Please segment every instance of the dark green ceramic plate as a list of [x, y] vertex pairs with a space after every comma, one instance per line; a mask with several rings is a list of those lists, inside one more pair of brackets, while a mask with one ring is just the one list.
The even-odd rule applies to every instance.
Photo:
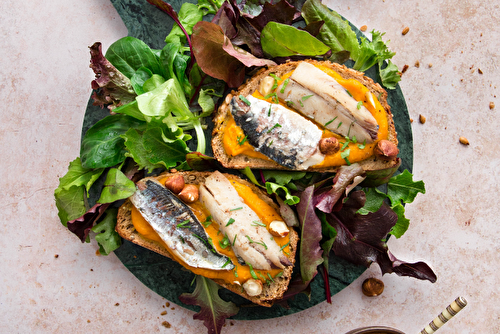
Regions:
[[[184, 292], [192, 292], [195, 287], [191, 285], [194, 275], [173, 261], [129, 242], [125, 242], [115, 253], [130, 272], [149, 288], [170, 301], [197, 312], [199, 307], [182, 304], [178, 297]], [[165, 37], [171, 29], [173, 22], [168, 16], [144, 0], [111, 0], [128, 29], [129, 35], [141, 39], [151, 47], [159, 49], [163, 47]], [[289, 309], [278, 305], [268, 308], [252, 305], [245, 299], [224, 289], [220, 290], [221, 297], [240, 306], [240, 312], [232, 318], [246, 320], [273, 318], [295, 313], [311, 307], [326, 300], [323, 278], [318, 275], [311, 284], [311, 294], [309, 299], [303, 293], [288, 302]], [[400, 155], [402, 159], [401, 171], [408, 169], [411, 173], [413, 162], [413, 147], [411, 126], [405, 100], [399, 87], [394, 90], [390, 90], [388, 100], [393, 114], [399, 141]], [[329, 264], [329, 282], [332, 295], [336, 294], [351, 283], [365, 271], [366, 267], [356, 266], [338, 258], [332, 257]], [[87, 108], [82, 129], [83, 135], [90, 126], [107, 115], [107, 110], [93, 106], [90, 98]], [[180, 8], [181, 0], [168, 1], [177, 12]], [[367, 71], [366, 75], [378, 81], [378, 76], [375, 70]], [[357, 34], [362, 35], [357, 28], [353, 27]]]

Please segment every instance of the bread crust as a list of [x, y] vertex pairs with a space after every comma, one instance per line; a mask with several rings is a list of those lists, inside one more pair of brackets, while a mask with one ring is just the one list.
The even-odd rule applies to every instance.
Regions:
[[[214, 125], [214, 129], [212, 135], [212, 147], [215, 158], [226, 168], [241, 169], [246, 167], [264, 169], [288, 170], [289, 169], [273, 161], [252, 157], [242, 154], [235, 156], [228, 155], [224, 149], [223, 140], [224, 133], [231, 116], [229, 104], [233, 96], [237, 96], [241, 95], [246, 96], [252, 94], [258, 87], [261, 80], [270, 74], [274, 74], [279, 77], [294, 70], [301, 61], [294, 61], [275, 66], [268, 68], [264, 68], [236, 90], [227, 95], [224, 101], [214, 115], [213, 119]], [[359, 81], [378, 97], [382, 107], [386, 110], [388, 123], [388, 140], [392, 142], [397, 146], [397, 135], [390, 107], [387, 102], [387, 93], [379, 84], [374, 82], [371, 78], [367, 77], [361, 72], [356, 71], [345, 66], [327, 61], [305, 60], [303, 61], [316, 65], [321, 65], [329, 68], [337, 72], [345, 79], [355, 79]], [[371, 157], [358, 163], [362, 166], [365, 171], [371, 171], [391, 168], [398, 164], [398, 159], [387, 161], [379, 159], [375, 156]], [[310, 167], [308, 171], [329, 172], [336, 172], [341, 166], [334, 167]]]
[[[254, 303], [262, 306], [269, 307], [273, 305], [275, 301], [280, 300], [287, 289], [292, 276], [293, 265], [285, 268], [281, 277], [276, 278], [269, 284], [264, 284], [262, 293], [257, 296], [249, 296], [241, 286], [237, 284], [231, 284], [219, 279], [213, 279], [217, 284], [249, 300]], [[119, 209], [117, 217], [116, 232], [123, 238], [148, 249], [170, 258], [168, 251], [158, 242], [148, 239], [139, 234], [132, 223], [131, 212], [133, 205], [130, 200], [126, 200], [124, 204]], [[251, 188], [253, 192], [257, 194], [259, 198], [263, 200], [279, 212], [279, 207], [269, 198], [265, 192], [253, 184], [242, 179], [232, 174], [223, 174], [230, 180], [235, 180]], [[183, 176], [186, 184], [201, 184], [212, 172], [175, 172]], [[299, 237], [297, 232], [291, 227], [289, 235], [290, 241], [290, 253], [288, 256], [292, 264], [295, 264], [295, 258]], [[164, 173], [156, 177], [152, 177], [152, 179], [157, 179], [175, 174], [173, 173]]]

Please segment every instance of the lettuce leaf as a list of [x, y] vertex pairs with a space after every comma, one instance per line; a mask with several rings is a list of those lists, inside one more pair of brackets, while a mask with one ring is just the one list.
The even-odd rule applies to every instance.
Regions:
[[110, 203], [123, 199], [130, 197], [136, 191], [135, 183], [128, 178], [123, 172], [116, 168], [112, 168], [108, 171], [100, 197], [97, 202], [101, 204]]
[[353, 57], [355, 63], [353, 66], [354, 69], [359, 71], [364, 72], [368, 69], [376, 64], [385, 60], [391, 59], [395, 54], [395, 52], [390, 51], [385, 43], [383, 42], [382, 37], [385, 33], [382, 33], [378, 31], [372, 30], [371, 32], [372, 36], [372, 40], [371, 42], [367, 39], [365, 37], [361, 37], [361, 42], [359, 54], [355, 57]]
[[391, 89], [395, 89], [398, 82], [401, 81], [401, 74], [397, 66], [394, 64], [389, 60], [387, 66], [384, 68], [382, 68], [382, 64], [383, 63], [379, 62], [379, 72], [382, 83], [385, 87]]
[[120, 114], [114, 114], [106, 117], [96, 123], [88, 130], [83, 138], [80, 153], [83, 168], [100, 168], [111, 167], [124, 161], [126, 152], [124, 140], [121, 136], [127, 132], [130, 128], [140, 129], [144, 127], [145, 123], [126, 115]]
[[364, 265], [368, 267], [372, 262], [378, 262], [383, 274], [390, 273], [395, 273], [400, 276], [408, 276], [420, 279], [425, 279], [431, 282], [435, 282], [437, 278], [431, 268], [423, 262], [409, 263], [400, 260], [390, 253], [385, 241], [389, 233], [396, 223], [399, 216], [384, 203], [378, 211], [367, 215], [362, 215], [355, 213], [365, 204], [365, 196], [363, 191], [355, 191], [350, 196], [343, 206], [341, 211], [327, 215], [327, 220], [337, 231], [337, 236], [333, 246], [333, 250], [336, 255], [356, 264]]
[[216, 283], [209, 279], [202, 276], [196, 276], [196, 287], [193, 293], [184, 293], [179, 297], [180, 301], [188, 305], [197, 305], [201, 308], [199, 312], [193, 315], [193, 319], [202, 320], [207, 328], [209, 333], [217, 334], [221, 332], [226, 318], [230, 317], [238, 313], [239, 309], [234, 303], [225, 301], [220, 298], [218, 292], [220, 288]]
[[117, 218], [118, 208], [111, 208], [106, 211], [103, 219], [90, 230], [97, 234], [94, 239], [97, 241], [100, 248], [99, 250], [101, 255], [108, 255], [116, 249], [120, 247], [122, 243], [122, 240], [118, 233], [115, 230]]
[[[204, 13], [202, 9], [198, 5], [188, 2], [184, 2], [181, 7], [178, 14], [178, 18], [183, 27], [189, 36], [190, 34], [191, 36], [193, 28], [195, 24], [203, 19]], [[167, 36], [165, 40], [167, 43], [179, 41], [186, 44], [187, 39], [184, 33], [178, 24], [175, 24], [170, 32]]]
[[278, 191], [279, 190], [280, 190], [285, 194], [285, 198], [284, 203], [288, 204], [289, 205], [293, 205], [298, 204], [300, 200], [299, 197], [292, 195], [287, 188], [278, 184], [270, 182], [266, 182], [265, 186], [268, 193], [269, 194], [273, 194], [273, 193], [279, 196]]
[[103, 56], [101, 43], [98, 42], [93, 44], [90, 48], [91, 59], [90, 66], [97, 77], [90, 84], [95, 91], [92, 96], [94, 100], [94, 105], [104, 106], [109, 105], [108, 109], [113, 109], [119, 106], [124, 105], [134, 100], [136, 93], [134, 90], [131, 80], [114, 66]]
[[309, 282], [317, 273], [317, 267], [323, 262], [322, 251], [320, 244], [322, 237], [322, 225], [320, 220], [315, 213], [314, 198], [314, 186], [310, 186], [301, 193], [300, 200], [297, 206], [297, 211], [301, 228], [301, 232], [299, 254], [299, 258], [302, 280], [305, 282]]

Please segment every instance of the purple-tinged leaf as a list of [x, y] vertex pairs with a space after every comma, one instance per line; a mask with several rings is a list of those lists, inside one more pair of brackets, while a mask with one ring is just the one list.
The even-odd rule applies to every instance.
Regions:
[[426, 279], [432, 282], [436, 282], [436, 276], [430, 267], [426, 264], [422, 262], [412, 263], [407, 263], [396, 258], [389, 252], [386, 242], [387, 237], [389, 233], [398, 220], [397, 214], [387, 205], [384, 203], [378, 211], [366, 215], [362, 215], [355, 213], [365, 204], [365, 194], [361, 191], [354, 191], [349, 197], [339, 212], [335, 212], [326, 216], [328, 223], [332, 225], [337, 231], [337, 236], [333, 245], [332, 249], [335, 254], [355, 264], [363, 265], [367, 267], [374, 262], [378, 262], [383, 274], [390, 273], [395, 273], [401, 276], [408, 276], [420, 279]]
[[107, 204], [96, 204], [91, 208], [82, 216], [74, 220], [68, 222], [67, 225], [68, 229], [77, 236], [82, 242], [82, 243], [86, 241], [88, 235], [91, 229], [94, 225], [99, 219], [108, 207], [109, 203]]
[[333, 185], [331, 189], [316, 196], [315, 201], [315, 206], [320, 210], [326, 213], [330, 213], [337, 202], [340, 198], [342, 198], [346, 190], [354, 181], [358, 182], [360, 179], [356, 177], [364, 175], [364, 171], [362, 167], [358, 164], [352, 164], [349, 166], [342, 166], [337, 173], [333, 181]]
[[94, 100], [94, 104], [103, 107], [107, 104], [110, 110], [133, 101], [137, 95], [132, 86], [130, 79], [128, 78], [118, 70], [106, 59], [102, 53], [102, 48], [101, 43], [97, 42], [90, 47], [89, 46], [91, 57], [91, 64], [90, 66], [96, 75], [96, 79], [91, 82], [92, 87], [95, 91], [92, 96]]
[[322, 253], [323, 252], [320, 246], [320, 242], [322, 238], [322, 228], [320, 219], [317, 216], [315, 212], [314, 201], [314, 186], [310, 186], [301, 193], [299, 204], [297, 206], [297, 210], [301, 227], [301, 241], [299, 253], [301, 274], [303, 281], [306, 282], [312, 280], [317, 273], [317, 266], [323, 262]]
[[224, 323], [225, 319], [238, 313], [238, 308], [234, 303], [225, 301], [220, 298], [218, 293], [219, 287], [216, 283], [209, 279], [202, 276], [196, 276], [196, 288], [192, 294], [185, 293], [179, 296], [180, 301], [188, 305], [197, 305], [201, 307], [201, 310], [197, 313], [193, 315], [193, 319], [199, 320], [203, 321], [208, 330], [208, 334], [220, 334]]
[[258, 31], [262, 31], [263, 28], [271, 21], [284, 24], [291, 25], [296, 15], [301, 13], [287, 2], [283, 0], [273, 4], [269, 2], [265, 2], [262, 11], [258, 16], [251, 18], [246, 18]]
[[245, 76], [245, 66], [261, 66], [274, 64], [274, 62], [264, 59], [257, 58], [246, 52], [241, 52], [240, 50], [236, 50], [222, 30], [218, 25], [208, 22], [202, 21], [197, 23], [193, 29], [192, 41], [194, 54], [202, 71], [213, 77], [224, 81], [231, 87], [237, 87], [243, 83]]

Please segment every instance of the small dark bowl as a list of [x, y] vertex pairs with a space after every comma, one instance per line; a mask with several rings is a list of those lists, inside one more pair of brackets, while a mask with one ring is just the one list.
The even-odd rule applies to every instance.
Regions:
[[372, 326], [368, 327], [365, 327], [352, 330], [346, 333], [347, 334], [405, 334], [405, 333], [396, 329], [391, 327], [379, 326]]

